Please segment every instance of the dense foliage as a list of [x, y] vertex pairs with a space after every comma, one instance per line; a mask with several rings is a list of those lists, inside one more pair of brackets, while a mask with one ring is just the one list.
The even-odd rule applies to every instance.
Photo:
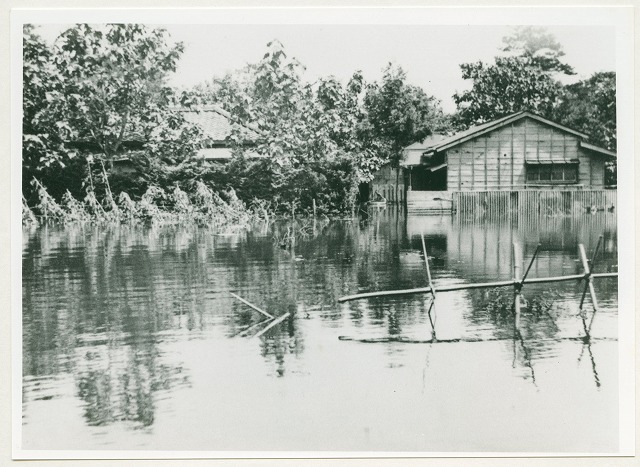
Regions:
[[527, 110], [550, 118], [556, 105], [558, 105], [562, 87], [549, 73], [537, 67], [534, 60], [528, 57], [496, 57], [494, 64], [486, 64], [480, 61], [461, 65], [463, 79], [472, 80], [472, 88], [462, 93], [455, 94], [454, 99], [458, 108], [458, 120], [464, 128], [474, 124], [487, 122], [518, 111]]
[[590, 137], [591, 143], [616, 151], [616, 77], [614, 72], [598, 72], [587, 79], [564, 87], [561, 101], [554, 112], [555, 119], [572, 128], [579, 129]]
[[[405, 84], [405, 74], [400, 68], [387, 67], [380, 83], [365, 83], [361, 73], [356, 71], [344, 86], [333, 77], [323, 78], [312, 84], [303, 81], [304, 67], [297, 61], [287, 56], [281, 43], [272, 41], [261, 61], [198, 88], [198, 95], [202, 101], [223, 106], [240, 124], [257, 126], [263, 138], [251, 150], [237, 149], [244, 157], [226, 169], [227, 180], [232, 180], [241, 197], [267, 199], [286, 210], [301, 209], [308, 212], [315, 201], [318, 212], [335, 215], [353, 210], [357, 197], [359, 184], [369, 181], [381, 165], [388, 162], [396, 165], [405, 146], [431, 133], [433, 127], [444, 119], [438, 103], [421, 89]], [[238, 142], [242, 139], [238, 133], [233, 139]], [[262, 158], [252, 158], [251, 153], [258, 154]]]
[[[277, 213], [310, 213], [314, 205], [317, 214], [336, 216], [354, 212], [361, 183], [368, 182], [383, 164], [399, 165], [403, 148], [434, 133], [445, 133], [526, 109], [591, 135], [592, 142], [614, 150], [616, 145], [615, 73], [598, 73], [574, 84], [562, 85], [560, 78], [574, 73], [572, 67], [562, 61], [563, 49], [554, 37], [541, 28], [516, 28], [505, 42], [494, 63], [462, 63], [462, 77], [471, 82], [471, 88], [454, 96], [458, 109], [454, 116], [444, 115], [439, 102], [420, 87], [408, 84], [403, 68], [389, 64], [378, 82], [366, 82], [358, 70], [345, 84], [331, 76], [308, 82], [303, 64], [288, 56], [281, 42], [271, 41], [263, 57], [255, 63], [180, 93], [168, 86], [167, 79], [175, 70], [184, 49], [182, 43], [173, 44], [165, 30], [134, 24], [112, 24], [97, 26], [79, 24], [63, 32], [52, 45], [45, 42], [32, 26], [25, 26], [23, 38], [23, 190], [26, 219], [30, 219], [33, 206], [41, 206], [45, 191], [56, 204], [73, 199], [88, 206], [114, 211], [122, 194], [137, 204], [151, 192], [184, 193], [190, 204], [196, 203], [203, 186], [223, 199], [230, 192], [246, 205], [258, 206], [265, 218]], [[202, 164], [194, 155], [208, 142], [198, 126], [187, 123], [178, 107], [194, 107], [215, 104], [228, 112], [235, 127], [228, 141], [235, 155], [227, 164]], [[125, 156], [136, 170], [129, 175], [111, 171], [113, 161]], [[246, 128], [251, 127], [258, 136], [248, 142]], [[610, 167], [610, 181], [616, 168]]]
[[191, 153], [200, 142], [198, 130], [184, 123], [179, 112], [172, 110], [175, 100], [173, 90], [165, 83], [167, 75], [174, 71], [184, 47], [180, 44], [169, 45], [166, 31], [133, 24], [111, 24], [100, 27], [79, 24], [63, 32], [52, 46], [47, 45], [29, 25], [24, 28], [23, 115], [23, 184], [28, 199], [33, 200], [37, 190], [28, 188], [33, 177], [42, 181], [57, 199], [69, 189], [76, 196], [81, 195], [94, 164], [105, 163], [109, 166], [118, 155], [129, 154], [130, 146], [139, 147], [152, 160], [173, 165]]

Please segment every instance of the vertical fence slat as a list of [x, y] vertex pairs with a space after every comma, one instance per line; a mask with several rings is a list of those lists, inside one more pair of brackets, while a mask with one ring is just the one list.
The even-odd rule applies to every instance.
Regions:
[[454, 192], [452, 197], [453, 201], [453, 209], [461, 215], [476, 217], [482, 215], [490, 217], [498, 217], [506, 214], [515, 213], [526, 218], [539, 215], [564, 215], [588, 212], [593, 206], [598, 210], [615, 210], [617, 198], [616, 190], [501, 190], [499, 191], [482, 191]]

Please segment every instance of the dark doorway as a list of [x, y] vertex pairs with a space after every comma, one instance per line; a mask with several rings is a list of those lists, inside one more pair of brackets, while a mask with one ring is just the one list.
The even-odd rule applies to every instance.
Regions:
[[446, 166], [433, 171], [431, 168], [420, 166], [414, 166], [410, 168], [411, 189], [414, 191], [447, 191], [447, 170]]
[[364, 203], [369, 201], [370, 197], [370, 183], [360, 183], [358, 189], [357, 202], [360, 203]]

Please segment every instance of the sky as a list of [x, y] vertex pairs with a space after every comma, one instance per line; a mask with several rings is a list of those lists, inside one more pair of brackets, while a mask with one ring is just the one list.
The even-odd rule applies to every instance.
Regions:
[[[344, 82], [357, 70], [362, 70], [366, 82], [381, 79], [383, 69], [390, 61], [406, 70], [408, 82], [422, 87], [427, 93], [439, 99], [445, 112], [454, 112], [453, 93], [470, 88], [470, 84], [461, 78], [460, 64], [482, 60], [490, 63], [499, 52], [503, 37], [510, 34], [512, 26], [376, 25], [279, 25], [275, 24], [261, 25], [172, 24], [161, 26], [170, 32], [172, 40], [184, 42], [185, 51], [170, 82], [177, 87], [189, 87], [258, 61], [264, 55], [268, 41], [277, 39], [283, 44], [289, 57], [294, 57], [306, 66], [305, 79], [311, 82], [332, 75]], [[548, 26], [547, 31], [552, 32], [563, 47], [565, 62], [573, 66], [577, 75], [562, 80], [566, 83], [589, 77], [596, 71], [615, 71], [615, 40], [613, 28], [604, 26]], [[63, 25], [45, 25], [40, 30], [42, 35], [51, 41], [63, 29]]]

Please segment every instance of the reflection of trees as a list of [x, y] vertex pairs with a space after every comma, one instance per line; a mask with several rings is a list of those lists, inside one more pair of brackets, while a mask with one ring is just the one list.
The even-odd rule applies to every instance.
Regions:
[[83, 400], [86, 420], [90, 425], [103, 425], [118, 421], [130, 421], [145, 427], [153, 423], [155, 408], [155, 393], [185, 383], [182, 366], [166, 362], [158, 347], [156, 334], [174, 327], [172, 292], [156, 285], [158, 272], [154, 267], [149, 246], [156, 242], [152, 232], [138, 227], [115, 226], [68, 226], [64, 228], [45, 227], [32, 232], [23, 250], [23, 373], [34, 376], [71, 372], [75, 376], [78, 396]]
[[117, 347], [117, 343], [108, 345], [104, 352], [88, 351], [83, 360], [79, 362], [76, 375], [78, 395], [84, 402], [84, 415], [89, 425], [105, 425], [115, 422], [127, 421], [145, 427], [153, 424], [156, 408], [155, 403], [156, 393], [169, 390], [177, 385], [188, 384], [188, 378], [183, 375], [183, 367], [159, 363], [157, 350], [147, 343], [140, 348], [136, 345], [132, 346]]
[[[425, 295], [373, 299], [343, 306], [336, 303], [337, 297], [357, 291], [421, 287], [426, 284], [419, 233], [425, 233], [434, 280], [478, 281], [512, 277], [511, 242], [516, 239], [524, 245], [526, 262], [539, 242], [543, 244], [541, 256], [531, 272], [531, 277], [574, 273], [579, 264], [575, 263], [577, 242], [583, 242], [588, 252], [592, 251], [599, 235], [604, 232], [604, 256], [598, 260], [595, 271], [613, 269], [617, 259], [616, 230], [608, 212], [591, 216], [543, 218], [536, 222], [515, 218], [480, 222], [447, 217], [405, 219], [396, 208], [374, 212], [363, 222], [347, 221], [320, 225], [315, 231], [296, 238], [294, 248], [275, 245], [270, 233], [250, 231], [231, 236], [219, 235], [210, 229], [193, 227], [91, 226], [46, 227], [23, 230], [23, 375], [40, 376], [69, 372], [76, 376], [78, 394], [84, 402], [88, 423], [99, 425], [123, 421], [146, 427], [153, 423], [158, 394], [186, 383], [183, 368], [161, 351], [163, 343], [178, 330], [193, 336], [222, 331], [229, 339], [264, 318], [227, 294], [232, 291], [276, 316], [289, 312], [292, 316], [259, 337], [261, 354], [276, 376], [287, 376], [287, 366], [304, 351], [305, 339], [301, 320], [308, 316], [322, 320], [322, 326], [338, 327], [345, 316], [353, 326], [398, 337], [415, 328], [430, 333]], [[491, 332], [497, 338], [513, 339], [512, 316], [496, 317], [486, 312], [484, 291], [470, 291], [464, 322]], [[521, 332], [530, 356], [535, 355], [540, 339], [552, 339], [560, 334], [554, 318], [561, 310], [551, 310], [549, 314], [523, 316]], [[596, 285], [601, 301], [615, 301], [616, 287]], [[554, 286], [525, 286], [525, 297], [531, 298]], [[562, 301], [580, 293], [569, 284], [562, 291]], [[287, 223], [274, 227], [286, 231]], [[521, 349], [519, 360], [528, 354]]]

